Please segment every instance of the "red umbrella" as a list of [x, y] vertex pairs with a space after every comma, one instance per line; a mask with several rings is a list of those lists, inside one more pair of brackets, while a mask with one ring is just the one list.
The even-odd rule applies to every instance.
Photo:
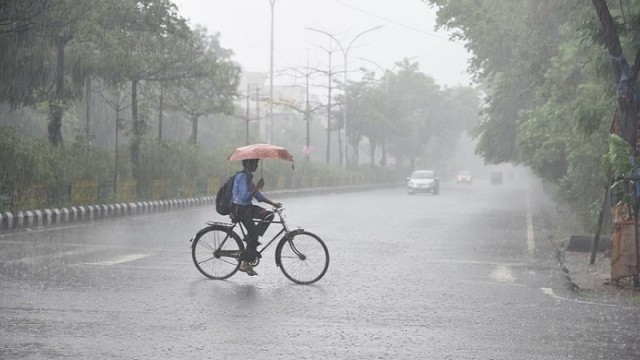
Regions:
[[289, 161], [293, 161], [293, 156], [283, 147], [267, 144], [255, 144], [237, 148], [229, 157], [228, 160], [231, 161], [249, 159], [280, 159]]

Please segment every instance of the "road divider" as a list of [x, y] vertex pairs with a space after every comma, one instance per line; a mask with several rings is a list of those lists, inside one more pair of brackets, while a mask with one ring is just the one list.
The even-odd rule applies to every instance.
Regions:
[[[215, 196], [180, 199], [138, 202], [77, 206], [61, 208], [30, 210], [19, 211], [15, 213], [9, 212], [0, 213], [0, 233], [3, 232], [63, 225], [81, 222], [89, 222], [106, 219], [170, 211], [177, 211], [198, 206], [209, 206], [215, 204]], [[379, 188], [397, 187], [399, 183], [388, 183], [384, 184], [374, 184], [322, 187], [288, 190], [265, 191], [266, 196], [277, 199], [298, 196], [309, 196], [335, 193], [364, 191]]]

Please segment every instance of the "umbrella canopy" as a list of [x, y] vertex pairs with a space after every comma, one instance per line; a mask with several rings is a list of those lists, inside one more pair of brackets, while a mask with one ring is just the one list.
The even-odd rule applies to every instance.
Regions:
[[250, 159], [280, 159], [289, 161], [293, 161], [293, 156], [283, 147], [267, 144], [255, 144], [237, 148], [229, 157], [228, 160], [232, 161]]

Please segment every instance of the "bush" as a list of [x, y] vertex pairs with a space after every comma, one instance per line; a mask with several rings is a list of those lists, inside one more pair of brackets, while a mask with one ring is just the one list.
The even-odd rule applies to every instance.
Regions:
[[[0, 211], [14, 211], [32, 208], [48, 208], [75, 205], [71, 203], [71, 187], [74, 182], [87, 180], [99, 182], [100, 202], [111, 202], [115, 200], [114, 188], [116, 158], [113, 150], [95, 147], [93, 139], [82, 132], [77, 133], [72, 143], [63, 147], [53, 147], [45, 140], [27, 136], [11, 127], [0, 127], [0, 153], [3, 159], [0, 169]], [[226, 159], [235, 148], [206, 150], [200, 145], [177, 141], [167, 141], [161, 142], [146, 140], [140, 147], [140, 173], [137, 183], [137, 201], [203, 196], [207, 195], [207, 181], [217, 177], [222, 181], [242, 168], [241, 161], [231, 162]], [[355, 170], [346, 170], [337, 164], [303, 161], [292, 163], [286, 161], [266, 159], [262, 161], [255, 177], [264, 177], [268, 189], [277, 189], [283, 176], [288, 189], [316, 186], [336, 186], [388, 182], [398, 177], [389, 169], [372, 167], [366, 164]], [[117, 171], [119, 180], [133, 180], [127, 146], [122, 146], [118, 151]], [[34, 186], [43, 190], [43, 196], [32, 196]], [[29, 195], [38, 201], [23, 201]], [[155, 186], [162, 183], [161, 192]]]

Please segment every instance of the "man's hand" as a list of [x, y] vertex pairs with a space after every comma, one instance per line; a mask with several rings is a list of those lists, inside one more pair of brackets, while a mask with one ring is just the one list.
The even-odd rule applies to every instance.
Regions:
[[261, 190], [264, 185], [264, 180], [261, 178], [256, 185], [252, 186], [251, 191], [254, 194], [259, 191]]

